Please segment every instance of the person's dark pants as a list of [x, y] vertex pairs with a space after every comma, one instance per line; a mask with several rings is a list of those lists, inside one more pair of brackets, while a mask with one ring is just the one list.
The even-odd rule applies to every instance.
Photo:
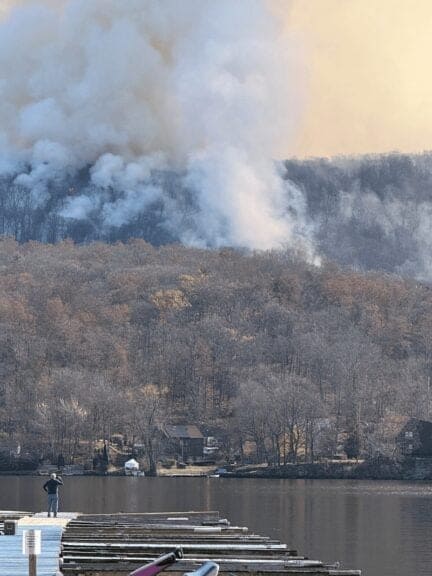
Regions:
[[48, 517], [52, 516], [50, 515], [52, 511], [55, 518], [56, 517], [58, 512], [58, 495], [56, 494], [48, 494]]

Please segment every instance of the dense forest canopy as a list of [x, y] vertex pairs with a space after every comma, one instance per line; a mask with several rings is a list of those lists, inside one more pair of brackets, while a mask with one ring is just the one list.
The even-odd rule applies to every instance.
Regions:
[[172, 245], [157, 248], [138, 238], [127, 243], [76, 245], [69, 240], [54, 245], [31, 242], [22, 245], [9, 237], [0, 241], [0, 436], [20, 438], [27, 447], [73, 457], [81, 440], [90, 442], [120, 432], [148, 441], [163, 421], [191, 421], [215, 426], [225, 433], [227, 450], [241, 451], [245, 440], [253, 440], [257, 458], [277, 463], [298, 457], [300, 447], [307, 457], [335, 452], [339, 431], [355, 441], [364, 455], [393, 450], [387, 434], [388, 423], [398, 415], [430, 418], [432, 292], [428, 285], [375, 273], [358, 273], [329, 263], [315, 268], [288, 252], [244, 253], [230, 249], [202, 250]]

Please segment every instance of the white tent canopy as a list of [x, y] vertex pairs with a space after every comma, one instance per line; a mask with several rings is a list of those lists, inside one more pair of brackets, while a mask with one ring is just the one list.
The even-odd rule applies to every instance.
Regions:
[[124, 466], [126, 470], [139, 470], [139, 463], [133, 458], [132, 458], [125, 463]]

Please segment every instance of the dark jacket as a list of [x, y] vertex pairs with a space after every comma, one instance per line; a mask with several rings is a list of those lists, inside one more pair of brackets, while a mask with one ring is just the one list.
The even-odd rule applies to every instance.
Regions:
[[57, 494], [58, 492], [58, 487], [63, 484], [62, 478], [58, 477], [55, 479], [52, 478], [46, 482], [43, 487], [44, 490], [49, 494]]

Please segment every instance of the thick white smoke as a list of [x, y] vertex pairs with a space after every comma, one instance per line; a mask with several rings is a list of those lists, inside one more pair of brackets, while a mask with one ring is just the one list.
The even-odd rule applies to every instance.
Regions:
[[[62, 216], [85, 220], [93, 210], [100, 211], [105, 226], [122, 226], [157, 199], [165, 200], [167, 226], [179, 226], [177, 208], [154, 178], [155, 173], [170, 170], [182, 175], [182, 184], [193, 192], [196, 209], [189, 221], [194, 224], [178, 231], [183, 241], [197, 245], [235, 245], [266, 249], [301, 242], [307, 248], [298, 197], [279, 178], [273, 161], [287, 150], [299, 110], [299, 90], [294, 49], [266, 0], [9, 0], [0, 25], [0, 173], [10, 173], [28, 190], [33, 201], [43, 206], [49, 198], [49, 185], [90, 166], [92, 189], [75, 193], [62, 205]], [[105, 192], [110, 189], [122, 191], [114, 198]]]

